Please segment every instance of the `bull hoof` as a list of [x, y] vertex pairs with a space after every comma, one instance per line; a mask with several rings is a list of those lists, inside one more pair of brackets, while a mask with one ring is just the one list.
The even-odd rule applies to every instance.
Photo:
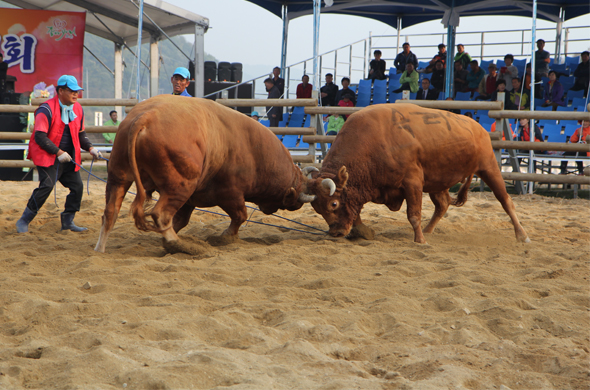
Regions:
[[212, 246], [225, 246], [239, 241], [239, 237], [236, 235], [227, 235], [223, 234], [219, 236], [209, 236], [206, 240], [207, 243]]
[[363, 224], [359, 225], [357, 225], [352, 228], [348, 236], [346, 237], [351, 238], [362, 238], [368, 240], [374, 240], [375, 236], [375, 234], [374, 230]]
[[209, 252], [209, 250], [204, 243], [199, 245], [190, 243], [180, 240], [167, 241], [163, 238], [163, 245], [166, 251], [172, 254], [179, 253], [183, 253], [195, 256], [201, 256]]

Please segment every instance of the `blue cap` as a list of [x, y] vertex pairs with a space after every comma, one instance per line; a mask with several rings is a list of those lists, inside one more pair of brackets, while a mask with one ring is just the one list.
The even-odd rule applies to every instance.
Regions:
[[251, 114], [251, 116], [259, 116], [258, 112], [256, 111], [252, 111]]
[[173, 76], [175, 75], [179, 75], [183, 77], [185, 79], [189, 79], [190, 77], [190, 73], [188, 69], [183, 67], [179, 67], [177, 68], [176, 68], [173, 74]]
[[57, 86], [59, 86], [57, 87], [64, 86], [68, 88], [73, 91], [77, 91], [82, 90], [84, 89], [78, 85], [77, 80], [74, 76], [68, 75], [63, 75], [58, 79]]

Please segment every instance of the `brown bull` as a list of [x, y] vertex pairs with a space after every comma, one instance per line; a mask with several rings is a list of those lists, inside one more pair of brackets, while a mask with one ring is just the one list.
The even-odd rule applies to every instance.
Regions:
[[[480, 177], [491, 189], [512, 221], [517, 240], [529, 242], [526, 232], [519, 223], [512, 200], [507, 193], [491, 144], [489, 135], [478, 123], [469, 118], [444, 111], [429, 109], [410, 104], [385, 104], [368, 107], [350, 116], [336, 138], [319, 171], [307, 184], [309, 193], [317, 197], [312, 203], [313, 208], [324, 217], [329, 226], [329, 234], [338, 237], [350, 234], [370, 238], [374, 233], [361, 222], [360, 211], [366, 202], [384, 204], [392, 211], [398, 211], [405, 199], [407, 203], [407, 217], [414, 230], [414, 242], [426, 243], [421, 226], [422, 193], [427, 191], [436, 208], [429, 223], [424, 229], [424, 233], [432, 233], [436, 225], [446, 212], [449, 205], [461, 206], [466, 201], [470, 183], [474, 174]], [[448, 189], [459, 182], [463, 182], [456, 199], [450, 197]]]
[[[94, 250], [104, 252], [107, 238], [113, 227], [125, 195], [132, 183], [136, 182], [137, 194], [131, 208], [137, 229], [158, 232], [164, 236], [164, 245], [169, 251], [193, 253], [197, 250], [180, 241], [176, 233], [187, 225], [195, 207], [221, 207], [231, 218], [231, 224], [215, 242], [225, 244], [236, 241], [239, 227], [247, 218], [246, 201], [256, 203], [265, 214], [275, 213], [278, 209], [298, 210], [309, 197], [304, 194], [306, 177], [294, 164], [289, 153], [274, 134], [267, 128], [238, 112], [209, 100], [165, 95], [161, 95], [138, 104], [120, 125], [115, 139], [109, 164], [106, 191], [106, 203], [99, 240]], [[156, 190], [160, 199], [149, 213], [144, 206]]]

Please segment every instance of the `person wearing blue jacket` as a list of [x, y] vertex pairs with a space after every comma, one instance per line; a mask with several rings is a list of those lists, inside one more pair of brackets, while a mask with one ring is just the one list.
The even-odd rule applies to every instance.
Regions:
[[549, 81], [545, 87], [542, 107], [552, 106], [554, 111], [556, 111], [558, 106], [565, 106], [564, 93], [564, 89], [562, 84], [557, 80], [557, 76], [555, 71], [551, 70], [549, 73]]

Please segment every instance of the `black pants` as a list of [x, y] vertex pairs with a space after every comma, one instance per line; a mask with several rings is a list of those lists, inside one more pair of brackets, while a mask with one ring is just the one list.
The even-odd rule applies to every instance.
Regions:
[[[567, 173], [567, 169], [568, 161], [562, 161], [561, 164], [560, 169], [561, 167], [561, 173], [563, 174]], [[576, 163], [579, 174], [582, 174], [584, 169], [583, 165], [583, 161], [576, 161]], [[576, 157], [582, 155], [583, 155], [583, 153], [573, 152], [569, 151], [564, 153], [564, 156], [569, 156]]]
[[47, 167], [43, 167], [37, 166], [40, 182], [39, 187], [34, 190], [28, 202], [27, 207], [36, 213], [43, 205], [51, 193], [53, 189], [56, 179], [64, 186], [70, 189], [70, 192], [66, 198], [64, 212], [69, 213], [74, 213], [79, 211], [83, 192], [83, 184], [79, 172], [75, 171], [76, 166], [73, 162], [63, 163], [59, 163], [57, 157], [53, 166]]
[[410, 84], [408, 83], [403, 83], [400, 88], [391, 92], [395, 93], [399, 93], [405, 90], [410, 90]]

